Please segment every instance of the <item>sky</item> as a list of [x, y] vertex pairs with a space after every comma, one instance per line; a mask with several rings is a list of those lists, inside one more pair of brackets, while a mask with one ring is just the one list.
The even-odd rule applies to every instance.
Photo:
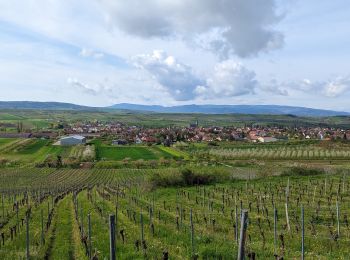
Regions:
[[118, 103], [154, 104], [168, 106], [187, 104], [265, 104], [286, 105], [350, 111], [350, 3], [346, 0], [321, 1], [317, 0], [179, 0], [34, 0], [0, 0], [0, 100], [58, 101], [93, 106], [107, 106]]

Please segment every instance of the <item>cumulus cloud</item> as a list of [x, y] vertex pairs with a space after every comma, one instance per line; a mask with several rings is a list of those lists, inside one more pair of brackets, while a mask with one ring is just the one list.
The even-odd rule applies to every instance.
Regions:
[[326, 81], [313, 81], [309, 79], [304, 79], [298, 82], [294, 82], [289, 84], [290, 88], [296, 89], [304, 92], [316, 94], [322, 94], [322, 95], [327, 97], [332, 98], [338, 97], [350, 91], [350, 77], [339, 76], [328, 80]]
[[[282, 33], [273, 28], [284, 17], [278, 14], [275, 0], [193, 0], [189, 1], [183, 0], [172, 1], [166, 0], [162, 1], [156, 0], [134, 0], [124, 1], [100, 0], [101, 5], [106, 11], [108, 15], [108, 19], [111, 24], [128, 34], [144, 38], [179, 38], [189, 42], [197, 42], [200, 38], [201, 46], [211, 50], [220, 56], [226, 58], [233, 54], [243, 57], [255, 55], [260, 52], [273, 50], [281, 47], [284, 41], [284, 37]], [[204, 36], [210, 35], [212, 37], [202, 37]]]
[[149, 54], [144, 54], [136, 56], [131, 60], [137, 68], [147, 71], [175, 100], [185, 101], [194, 99], [198, 97], [205, 99], [239, 96], [247, 94], [254, 94], [254, 90], [259, 85], [254, 71], [249, 70], [240, 63], [229, 60], [223, 61], [215, 65], [213, 70], [208, 77], [201, 77], [196, 74], [191, 67], [176, 60], [176, 58], [167, 54], [163, 51], [156, 50]]
[[332, 98], [338, 97], [350, 91], [350, 77], [340, 76], [342, 77], [338, 77], [324, 81], [313, 81], [307, 78], [297, 81], [283, 82], [279, 82], [275, 79], [271, 80], [270, 84], [264, 85], [260, 88], [268, 92], [273, 92], [277, 93], [281, 95], [289, 95], [289, 91], [298, 91], [306, 94], [319, 95], [321, 94], [322, 96]]
[[215, 97], [228, 97], [239, 96], [247, 94], [253, 94], [256, 87], [258, 83], [255, 77], [256, 76], [254, 72], [247, 69], [241, 64], [231, 60], [227, 60], [217, 64], [214, 68], [214, 72], [206, 81], [206, 86], [201, 86], [197, 87], [195, 91], [198, 95], [203, 97], [207, 99]]
[[156, 81], [176, 100], [188, 100], [193, 99], [195, 94], [194, 92], [195, 88], [203, 83], [201, 79], [195, 75], [191, 67], [188, 66], [179, 62], [172, 56], [167, 55], [164, 51], [156, 50], [149, 54], [145, 54], [136, 56], [132, 59], [135, 66], [146, 71], [151, 74]]

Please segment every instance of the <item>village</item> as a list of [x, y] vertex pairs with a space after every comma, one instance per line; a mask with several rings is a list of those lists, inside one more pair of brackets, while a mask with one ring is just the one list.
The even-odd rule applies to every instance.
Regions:
[[59, 141], [55, 144], [70, 145], [69, 139], [75, 139], [72, 144], [86, 143], [86, 140], [103, 137], [111, 141], [111, 145], [146, 144], [146, 145], [159, 144], [163, 144], [168, 147], [177, 142], [198, 143], [232, 142], [237, 141], [257, 143], [267, 143], [279, 141], [296, 140], [350, 140], [350, 130], [338, 128], [324, 127], [281, 127], [275, 126], [271, 127], [254, 125], [239, 127], [228, 126], [224, 127], [214, 126], [207, 127], [201, 126], [197, 122], [191, 123], [186, 127], [175, 127], [149, 128], [137, 126], [131, 126], [118, 122], [93, 122], [61, 123], [54, 127], [45, 129], [21, 129], [17, 127], [16, 131], [5, 131], [0, 132], [0, 138], [41, 138]]

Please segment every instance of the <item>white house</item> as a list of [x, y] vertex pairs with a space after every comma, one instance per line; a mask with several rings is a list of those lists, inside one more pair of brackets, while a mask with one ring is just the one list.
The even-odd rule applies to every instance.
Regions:
[[142, 140], [137, 136], [135, 140], [136, 145], [137, 144], [141, 144], [142, 142]]
[[72, 135], [74, 136], [70, 136], [62, 137], [60, 140], [60, 145], [65, 146], [77, 145], [81, 144], [85, 144], [86, 142], [86, 138], [84, 136], [76, 135]]
[[256, 139], [260, 142], [266, 143], [270, 142], [274, 142], [278, 141], [276, 138], [272, 137], [259, 137]]

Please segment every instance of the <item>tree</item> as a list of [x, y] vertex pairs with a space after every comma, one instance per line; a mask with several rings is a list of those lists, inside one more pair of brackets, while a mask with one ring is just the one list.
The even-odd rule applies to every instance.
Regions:
[[62, 163], [62, 156], [61, 155], [57, 155], [56, 164], [56, 168], [61, 168], [63, 164]]

